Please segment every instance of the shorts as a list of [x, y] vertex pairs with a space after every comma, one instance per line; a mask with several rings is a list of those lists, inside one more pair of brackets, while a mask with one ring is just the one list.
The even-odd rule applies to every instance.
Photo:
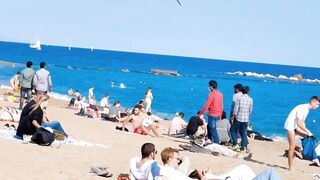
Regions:
[[147, 133], [142, 130], [141, 131], [140, 133], [139, 128], [135, 128], [133, 132], [134, 133], [142, 135], [147, 135]]
[[297, 127], [297, 124], [294, 122], [286, 121], [284, 126], [284, 130], [285, 128], [286, 130], [294, 132]]

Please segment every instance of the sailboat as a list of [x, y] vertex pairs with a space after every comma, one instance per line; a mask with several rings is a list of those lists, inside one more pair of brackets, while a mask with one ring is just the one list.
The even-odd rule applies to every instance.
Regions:
[[37, 50], [41, 50], [41, 47], [40, 40], [36, 40], [35, 43], [31, 43], [29, 46], [29, 47]]

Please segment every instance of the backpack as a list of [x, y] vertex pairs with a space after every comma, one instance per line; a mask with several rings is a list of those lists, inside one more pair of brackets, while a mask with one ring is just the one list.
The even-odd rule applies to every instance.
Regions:
[[40, 145], [47, 146], [51, 145], [54, 140], [54, 137], [53, 133], [52, 133], [48, 130], [42, 127], [41, 127], [37, 129], [36, 130], [36, 131], [32, 137], [31, 140], [37, 144]]

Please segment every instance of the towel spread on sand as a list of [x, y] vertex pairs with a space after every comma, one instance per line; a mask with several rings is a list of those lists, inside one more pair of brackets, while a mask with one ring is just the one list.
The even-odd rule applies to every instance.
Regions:
[[[53, 143], [54, 144], [68, 144], [80, 146], [90, 147], [94, 147], [109, 148], [106, 145], [94, 143], [90, 143], [82, 140], [68, 139], [68, 138], [64, 140], [60, 142], [60, 141], [55, 140]], [[16, 131], [11, 129], [0, 129], [0, 138], [5, 139], [13, 140], [16, 141], [23, 142], [22, 139], [16, 136]]]

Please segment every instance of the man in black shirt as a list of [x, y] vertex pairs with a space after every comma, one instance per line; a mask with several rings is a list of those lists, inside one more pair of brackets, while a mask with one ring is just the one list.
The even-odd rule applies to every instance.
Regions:
[[202, 129], [206, 131], [206, 125], [205, 120], [203, 116], [203, 115], [199, 117], [198, 114], [201, 112], [199, 111], [196, 116], [192, 116], [189, 120], [186, 130], [186, 135], [188, 136], [192, 136], [196, 135], [197, 132], [199, 127], [201, 126]]

